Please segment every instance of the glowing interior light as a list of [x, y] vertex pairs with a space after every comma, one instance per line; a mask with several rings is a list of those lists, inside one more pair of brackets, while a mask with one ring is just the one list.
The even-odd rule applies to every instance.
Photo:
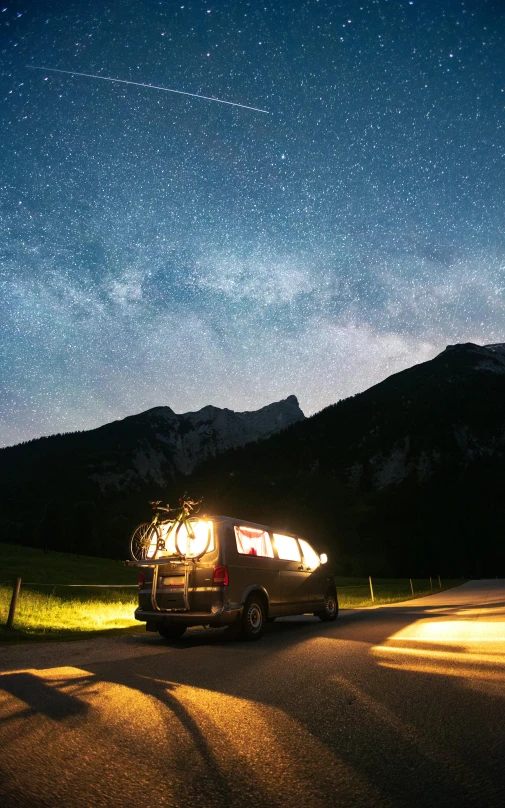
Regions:
[[150, 541], [149, 547], [147, 551], [146, 558], [151, 559], [155, 558], [158, 544], [157, 539], [157, 534], [155, 530], [151, 530]]
[[192, 530], [194, 537], [189, 533], [184, 522], [180, 525], [177, 535], [177, 546], [179, 551], [184, 555], [190, 557], [196, 557], [201, 555], [214, 549], [214, 543], [212, 527], [212, 522], [205, 520], [196, 520], [191, 522], [190, 530]]
[[273, 558], [274, 555], [269, 535], [265, 530], [242, 526], [235, 526], [235, 531], [238, 553], [247, 555]]
[[299, 548], [296, 539], [293, 537], [281, 534], [274, 533], [273, 535], [278, 557], [283, 560], [301, 561]]
[[174, 522], [168, 522], [158, 527], [161, 535], [161, 539], [164, 544], [165, 549], [161, 554], [162, 556], [167, 555], [173, 555], [177, 554], [175, 546], [175, 538], [176, 524], [174, 527]]
[[311, 570], [315, 570], [320, 564], [322, 560], [310, 545], [308, 542], [303, 539], [299, 539], [299, 543], [302, 550], [303, 556], [303, 560], [306, 567]]

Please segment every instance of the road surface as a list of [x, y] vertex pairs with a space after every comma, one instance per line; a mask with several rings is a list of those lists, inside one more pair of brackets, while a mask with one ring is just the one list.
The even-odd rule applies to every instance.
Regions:
[[0, 649], [0, 804], [5, 808], [16, 806], [58, 808], [136, 806], [187, 808], [330, 808], [362, 806], [475, 806], [479, 808], [502, 808], [505, 804], [505, 581], [476, 581], [434, 596], [387, 607], [343, 612], [335, 624], [324, 624], [311, 617], [283, 619], [270, 626], [260, 643], [233, 642], [223, 631], [194, 631], [171, 645], [151, 633], [68, 643], [28, 644]]

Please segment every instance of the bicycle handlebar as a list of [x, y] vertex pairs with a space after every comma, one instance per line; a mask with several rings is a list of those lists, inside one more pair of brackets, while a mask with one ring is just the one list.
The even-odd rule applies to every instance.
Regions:
[[179, 500], [179, 507], [175, 508], [171, 508], [168, 502], [166, 507], [161, 506], [161, 500], [148, 502], [152, 506], [153, 510], [159, 511], [163, 511], [167, 513], [173, 513], [176, 520], [179, 520], [188, 517], [191, 513], [195, 513], [203, 501], [203, 497], [198, 500], [192, 500], [187, 497], [186, 491]]

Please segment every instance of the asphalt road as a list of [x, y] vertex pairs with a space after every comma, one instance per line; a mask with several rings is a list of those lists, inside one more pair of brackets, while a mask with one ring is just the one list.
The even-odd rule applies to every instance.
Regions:
[[323, 624], [311, 617], [284, 619], [270, 626], [260, 643], [233, 642], [221, 631], [194, 631], [172, 645], [151, 634], [87, 641], [1, 648], [0, 658], [0, 805], [60, 808], [134, 806], [215, 807], [350, 808], [357, 806], [475, 806], [489, 808], [505, 806], [505, 581], [477, 581], [430, 597], [388, 607], [343, 612], [335, 624]]

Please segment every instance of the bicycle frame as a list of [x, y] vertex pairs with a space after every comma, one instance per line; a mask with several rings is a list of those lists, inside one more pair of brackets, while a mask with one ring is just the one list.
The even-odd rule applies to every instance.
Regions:
[[181, 509], [178, 514], [173, 520], [169, 518], [161, 519], [157, 511], [162, 510], [170, 513], [170, 510], [165, 508], [158, 508], [149, 527], [157, 527], [172, 522], [171, 526], [167, 532], [165, 538], [162, 540], [161, 533], [158, 543], [157, 552], [161, 552], [166, 549], [167, 541], [172, 534], [176, 533], [180, 525], [184, 525], [190, 540], [195, 540], [195, 535], [191, 523], [191, 517]]

